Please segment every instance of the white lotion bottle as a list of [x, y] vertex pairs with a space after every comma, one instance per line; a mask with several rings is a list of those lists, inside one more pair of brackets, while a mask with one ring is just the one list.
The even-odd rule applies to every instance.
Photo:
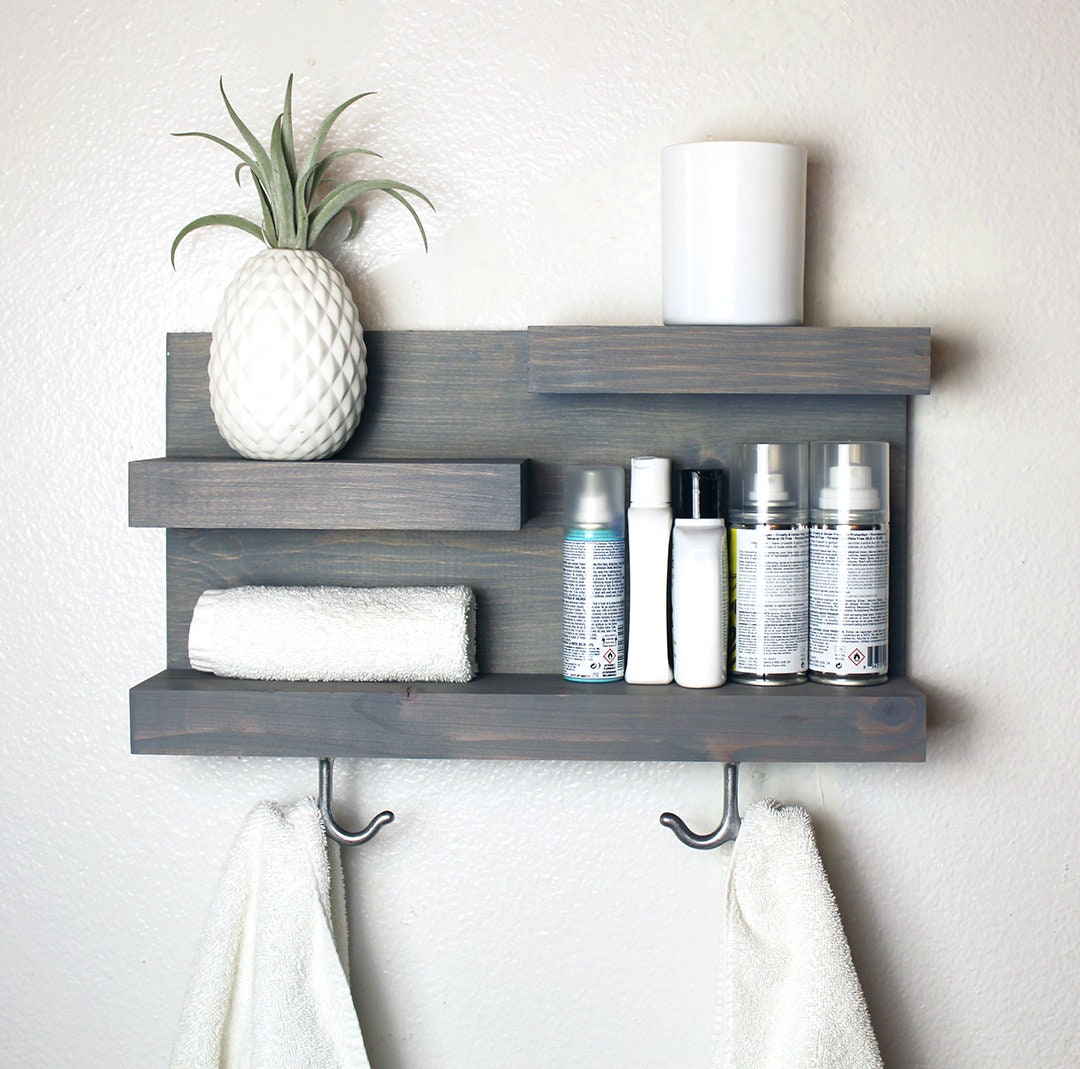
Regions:
[[729, 585], [727, 561], [727, 536], [724, 515], [724, 472], [719, 469], [689, 469], [677, 472], [672, 547], [671, 587], [672, 637], [674, 680], [679, 686], [690, 688], [713, 688], [725, 684], [727, 676], [728, 614]]
[[627, 683], [661, 685], [671, 683], [673, 678], [668, 639], [670, 546], [673, 517], [671, 505], [671, 463], [669, 459], [657, 457], [633, 457], [631, 463], [630, 503], [627, 513], [627, 525], [629, 568], [629, 629], [625, 679]]

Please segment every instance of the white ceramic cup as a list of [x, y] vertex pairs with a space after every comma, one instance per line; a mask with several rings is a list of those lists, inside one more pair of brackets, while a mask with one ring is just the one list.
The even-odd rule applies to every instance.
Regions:
[[807, 152], [803, 147], [776, 143], [744, 141], [712, 141], [671, 145], [662, 150], [663, 319], [667, 324], [800, 324], [803, 318]]

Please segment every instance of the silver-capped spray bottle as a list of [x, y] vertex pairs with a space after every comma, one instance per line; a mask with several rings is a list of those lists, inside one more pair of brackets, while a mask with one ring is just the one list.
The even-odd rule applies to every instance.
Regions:
[[790, 443], [743, 443], [735, 448], [731, 473], [729, 564], [731, 580], [731, 680], [765, 686], [801, 683], [807, 679], [808, 579], [807, 443]]
[[889, 530], [889, 447], [887, 442], [814, 442], [811, 446], [810, 575], [809, 607], [810, 679], [816, 682], [852, 686], [885, 682], [888, 675]]
[[625, 526], [625, 471], [619, 466], [594, 467], [572, 466], [566, 468], [564, 490], [563, 588], [563, 674], [566, 679], [579, 682], [601, 682], [621, 680], [624, 676], [626, 631], [625, 572], [626, 555]]

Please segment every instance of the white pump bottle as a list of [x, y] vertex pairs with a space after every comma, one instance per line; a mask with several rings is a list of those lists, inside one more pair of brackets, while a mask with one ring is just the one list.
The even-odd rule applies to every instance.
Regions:
[[629, 569], [629, 629], [625, 681], [634, 684], [669, 684], [673, 679], [668, 637], [669, 602], [668, 596], [670, 545], [673, 517], [671, 505], [671, 463], [668, 458], [636, 457], [631, 460], [630, 504], [627, 514]]

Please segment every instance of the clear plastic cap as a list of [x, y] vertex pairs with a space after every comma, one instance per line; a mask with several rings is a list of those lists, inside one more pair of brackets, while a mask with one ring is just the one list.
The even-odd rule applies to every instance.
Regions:
[[808, 449], [806, 442], [783, 443], [740, 443], [734, 448], [730, 481], [731, 517], [744, 522], [765, 522], [798, 523], [807, 520], [808, 483], [807, 479]]
[[671, 504], [671, 462], [669, 458], [645, 456], [631, 458], [630, 504], [648, 507], [663, 507]]
[[565, 471], [564, 494], [564, 522], [567, 527], [592, 527], [615, 530], [623, 532], [625, 528], [625, 471], [619, 466], [586, 467], [582, 466], [568, 466]]
[[811, 496], [813, 517], [836, 521], [887, 522], [889, 517], [889, 444], [885, 442], [814, 442], [811, 446]]

